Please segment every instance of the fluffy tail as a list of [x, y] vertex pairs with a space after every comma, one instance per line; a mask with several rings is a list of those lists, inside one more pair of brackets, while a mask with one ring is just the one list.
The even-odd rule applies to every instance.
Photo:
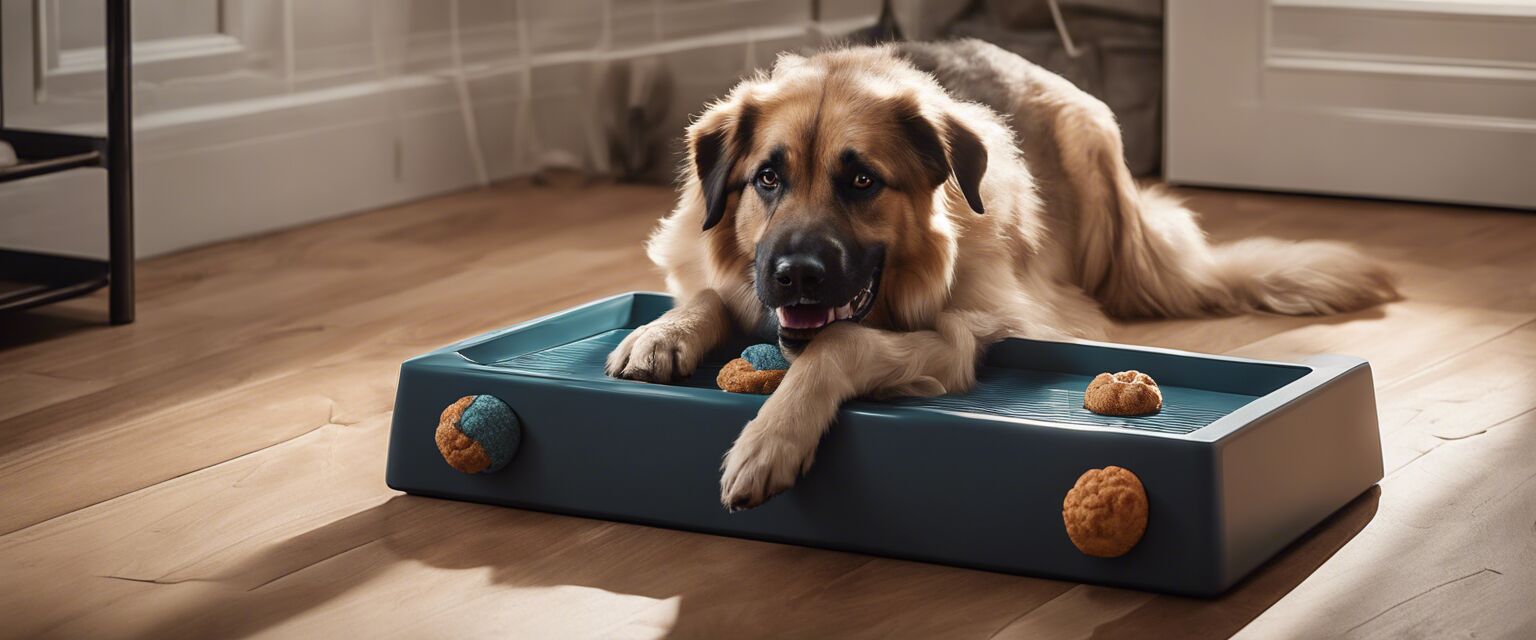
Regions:
[[1114, 204], [1082, 219], [1079, 237], [1081, 284], [1113, 315], [1125, 317], [1183, 317], [1261, 311], [1290, 315], [1334, 314], [1357, 310], [1399, 298], [1392, 275], [1381, 265], [1347, 244], [1325, 241], [1288, 241], [1260, 237], [1217, 246], [1209, 246], [1191, 211], [1160, 189], [1138, 189], [1128, 180], [1117, 180], [1116, 193], [1105, 194]]

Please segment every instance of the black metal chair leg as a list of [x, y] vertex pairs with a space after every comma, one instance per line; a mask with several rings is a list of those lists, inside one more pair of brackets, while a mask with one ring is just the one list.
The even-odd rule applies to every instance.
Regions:
[[133, 323], [135, 315], [134, 290], [134, 272], [135, 252], [133, 227], [132, 104], [131, 31], [130, 0], [106, 0], [107, 28], [106, 38], [108, 101], [108, 134], [107, 163], [109, 186], [109, 296], [110, 320], [112, 324]]

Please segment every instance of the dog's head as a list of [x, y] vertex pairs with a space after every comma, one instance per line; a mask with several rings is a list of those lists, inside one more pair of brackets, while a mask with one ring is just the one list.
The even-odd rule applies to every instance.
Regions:
[[706, 210], [703, 226], [717, 270], [748, 269], [758, 298], [775, 320], [781, 345], [793, 352], [803, 347], [824, 327], [840, 320], [908, 330], [926, 325], [942, 306], [953, 272], [954, 239], [948, 215], [984, 213], [979, 186], [987, 164], [986, 146], [958, 118], [943, 111], [946, 99], [933, 81], [889, 55], [844, 51], [809, 58], [783, 57], [770, 75], [745, 81], [724, 100], [712, 106], [688, 131], [692, 165]]

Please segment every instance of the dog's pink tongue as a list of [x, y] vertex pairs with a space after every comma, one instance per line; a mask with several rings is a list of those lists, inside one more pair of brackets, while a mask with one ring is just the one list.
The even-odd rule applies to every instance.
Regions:
[[778, 308], [777, 313], [780, 326], [791, 329], [809, 329], [818, 328], [828, 323], [828, 307], [816, 305], [793, 305]]

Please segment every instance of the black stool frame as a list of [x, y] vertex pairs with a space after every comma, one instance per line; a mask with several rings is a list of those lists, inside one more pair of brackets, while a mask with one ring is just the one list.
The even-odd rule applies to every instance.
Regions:
[[106, 0], [107, 133], [106, 137], [77, 135], [4, 127], [3, 96], [0, 96], [0, 139], [12, 145], [21, 163], [0, 169], [0, 184], [82, 167], [105, 168], [108, 174], [108, 218], [109, 258], [104, 261], [20, 250], [0, 249], [0, 280], [10, 285], [0, 290], [0, 311], [24, 309], [82, 295], [109, 286], [109, 312], [111, 324], [129, 324], [135, 319], [132, 147], [132, 89], [130, 0]]

